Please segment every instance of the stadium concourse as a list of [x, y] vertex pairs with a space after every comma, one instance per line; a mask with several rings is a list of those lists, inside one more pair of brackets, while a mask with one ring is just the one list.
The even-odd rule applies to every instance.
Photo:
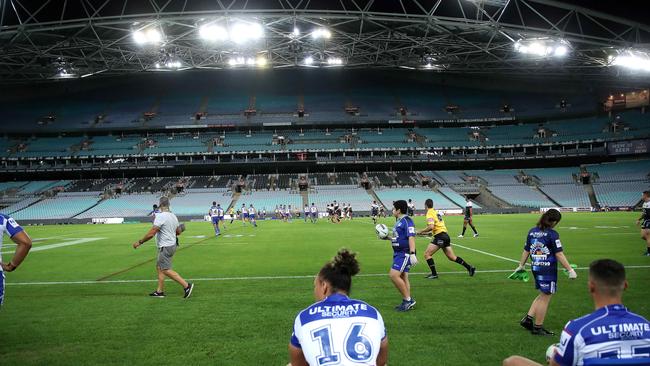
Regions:
[[650, 22], [643, 11], [632, 4], [575, 0], [288, 0], [176, 1], [92, 0], [54, 1], [0, 0], [0, 337], [0, 365], [312, 365], [650, 365], [650, 133]]

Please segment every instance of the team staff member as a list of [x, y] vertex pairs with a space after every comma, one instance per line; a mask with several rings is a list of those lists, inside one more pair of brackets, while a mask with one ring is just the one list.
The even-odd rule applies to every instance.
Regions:
[[[354, 253], [350, 253], [347, 249], [341, 249], [335, 258], [323, 266], [314, 280], [314, 295], [318, 302], [299, 313], [295, 320], [289, 347], [290, 365], [299, 366], [332, 364], [341, 365], [374, 365], [383, 366], [387, 364], [388, 342], [382, 316], [374, 307], [362, 301], [349, 298], [352, 279], [359, 271], [359, 264]], [[345, 309], [341, 311], [330, 311], [335, 308]]]
[[535, 286], [540, 292], [532, 303], [526, 316], [520, 321], [520, 325], [535, 335], [554, 335], [554, 333], [543, 328], [543, 324], [550, 301], [557, 288], [557, 262], [559, 261], [568, 272], [570, 280], [577, 278], [576, 272], [570, 265], [564, 254], [562, 244], [559, 238], [559, 234], [553, 229], [561, 220], [561, 214], [558, 210], [552, 209], [543, 214], [535, 227], [528, 232], [526, 242], [517, 271], [522, 270], [528, 258], [531, 258], [532, 271], [535, 279]]
[[447, 258], [451, 261], [462, 265], [468, 272], [470, 276], [474, 276], [476, 268], [467, 263], [461, 257], [456, 256], [451, 246], [450, 238], [445, 224], [442, 217], [433, 207], [433, 200], [427, 199], [425, 203], [427, 227], [420, 231], [417, 235], [425, 235], [432, 233], [434, 237], [425, 252], [424, 257], [431, 271], [430, 275], [426, 276], [427, 279], [437, 279], [438, 277], [433, 256], [438, 250], [442, 249]]
[[17, 245], [12, 259], [7, 263], [3, 262], [0, 253], [0, 307], [2, 306], [4, 298], [5, 277], [4, 272], [11, 272], [17, 269], [24, 260], [32, 246], [32, 242], [31, 239], [20, 225], [12, 218], [7, 215], [0, 213], [0, 249], [1, 251], [4, 234], [6, 232], [13, 242]]
[[135, 249], [155, 236], [158, 250], [157, 264], [158, 280], [158, 285], [156, 291], [152, 292], [149, 296], [162, 298], [165, 297], [164, 288], [164, 282], [165, 276], [179, 283], [184, 288], [184, 298], [190, 298], [194, 285], [186, 281], [176, 272], [172, 270], [172, 260], [178, 245], [177, 238], [184, 230], [184, 226], [179, 224], [177, 217], [170, 211], [170, 205], [169, 198], [165, 197], [160, 197], [159, 208], [161, 212], [157, 214], [152, 227], [146, 235], [140, 240], [132, 244]]
[[[600, 365], [650, 365], [650, 322], [646, 319], [629, 311], [623, 304], [622, 297], [623, 293], [628, 286], [623, 265], [611, 259], [602, 259], [590, 263], [589, 271], [588, 288], [596, 309], [593, 313], [568, 322], [561, 336], [560, 342], [553, 357], [550, 361], [551, 366], [574, 366], [583, 365], [591, 362]], [[503, 366], [542, 366], [537, 363], [519, 356], [513, 356], [503, 361]]]

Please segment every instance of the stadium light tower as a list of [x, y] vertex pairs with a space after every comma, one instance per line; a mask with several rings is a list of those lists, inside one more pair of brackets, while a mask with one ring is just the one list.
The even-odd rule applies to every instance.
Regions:
[[332, 35], [330, 31], [328, 29], [322, 28], [318, 28], [311, 32], [311, 35], [313, 39], [330, 39]]
[[650, 72], [650, 56], [647, 52], [631, 50], [627, 50], [613, 56], [609, 56], [608, 60], [610, 65], [618, 66], [626, 68], [635, 71], [641, 71]]
[[159, 44], [162, 40], [162, 35], [160, 31], [154, 28], [147, 28], [149, 29], [138, 30], [133, 33], [133, 39], [135, 43], [140, 45], [153, 44]]
[[260, 24], [256, 23], [237, 23], [230, 29], [229, 33], [229, 37], [231, 41], [237, 44], [242, 44], [246, 42], [259, 40], [264, 37], [264, 29]]
[[521, 54], [542, 57], [554, 57], [561, 58], [567, 56], [570, 50], [568, 42], [564, 40], [557, 40], [546, 38], [532, 38], [528, 39], [520, 39], [514, 43], [514, 49]]
[[201, 38], [207, 41], [224, 41], [228, 39], [228, 33], [225, 28], [215, 24], [204, 24], [199, 29], [199, 34]]

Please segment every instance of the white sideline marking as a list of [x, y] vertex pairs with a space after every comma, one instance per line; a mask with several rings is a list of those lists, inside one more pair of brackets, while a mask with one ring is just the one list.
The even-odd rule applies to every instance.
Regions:
[[[156, 279], [137, 279], [133, 280], [114, 280], [102, 281], [92, 280], [70, 281], [31, 282], [14, 282], [16, 283], [7, 282], [6, 285], [18, 286], [39, 285], [65, 285], [88, 284], [108, 284], [131, 283], [156, 282]], [[276, 276], [260, 276], [238, 277], [218, 277], [196, 278], [186, 278], [190, 281], [236, 281], [259, 280], [294, 279], [313, 279], [314, 275]], [[512, 270], [477, 270], [476, 273], [512, 273]], [[388, 273], [377, 273], [375, 274], [360, 274], [354, 277], [388, 277]], [[650, 265], [633, 265], [624, 267], [627, 269], [645, 269], [650, 268]], [[445, 272], [437, 272], [440, 274], [456, 274], [467, 275], [467, 271], [449, 271]], [[430, 272], [410, 272], [410, 274], [417, 275], [423, 275], [430, 274]], [[588, 270], [588, 267], [580, 267], [575, 270]]]
[[[30, 252], [35, 252], [47, 250], [62, 247], [90, 242], [107, 239], [105, 238], [82, 238], [65, 242], [40, 246], [36, 246], [31, 248]], [[0, 253], [3, 254], [13, 253], [13, 251], [4, 251]]]
[[454, 243], [451, 245], [455, 246], [479, 253], [497, 258], [511, 262], [517, 263], [518, 265], [519, 261], [520, 260], [517, 260], [510, 258], [505, 257], [487, 252], [481, 250], [475, 249], [458, 244]]

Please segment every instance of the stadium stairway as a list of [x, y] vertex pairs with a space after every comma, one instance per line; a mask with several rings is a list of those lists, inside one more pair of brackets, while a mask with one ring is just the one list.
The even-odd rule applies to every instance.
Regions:
[[105, 200], [105, 198], [101, 198], [103, 199], [98, 200], [95, 204], [80, 212], [70, 217], [73, 218], [78, 218], [76, 217], [92, 209], [101, 203]]
[[392, 208], [392, 207], [390, 208], [383, 203], [374, 191], [373, 189], [367, 189], [366, 191], [368, 195], [372, 197], [373, 200], [384, 206], [384, 208], [388, 210]]
[[[584, 186], [588, 194], [591, 206], [594, 208], [599, 208], [600, 206], [592, 184], [592, 183], [591, 179], [588, 184]], [[587, 172], [587, 170], [585, 166], [581, 166], [580, 168], [581, 172]]]
[[437, 187], [431, 189], [435, 192], [436, 192], [448, 200], [453, 203], [460, 208], [463, 208], [457, 205], [459, 204], [453, 199], [446, 194], [439, 190], [438, 191]]
[[561, 205], [550, 196], [547, 194], [536, 185], [531, 186], [537, 191], [544, 196], [555, 205], [558, 207], [562, 207], [562, 205]]
[[482, 183], [479, 187], [479, 194], [474, 200], [479, 203], [482, 207], [489, 208], [507, 208], [511, 205], [504, 201], [493, 194], [485, 187]]
[[242, 193], [233, 191], [232, 194], [232, 199], [231, 203], [225, 210], [226, 212], [232, 208], [236, 211], [236, 204]]
[[300, 191], [300, 192], [302, 199], [302, 205], [301, 209], [306, 205], [310, 205], [309, 202], [308, 191]]

